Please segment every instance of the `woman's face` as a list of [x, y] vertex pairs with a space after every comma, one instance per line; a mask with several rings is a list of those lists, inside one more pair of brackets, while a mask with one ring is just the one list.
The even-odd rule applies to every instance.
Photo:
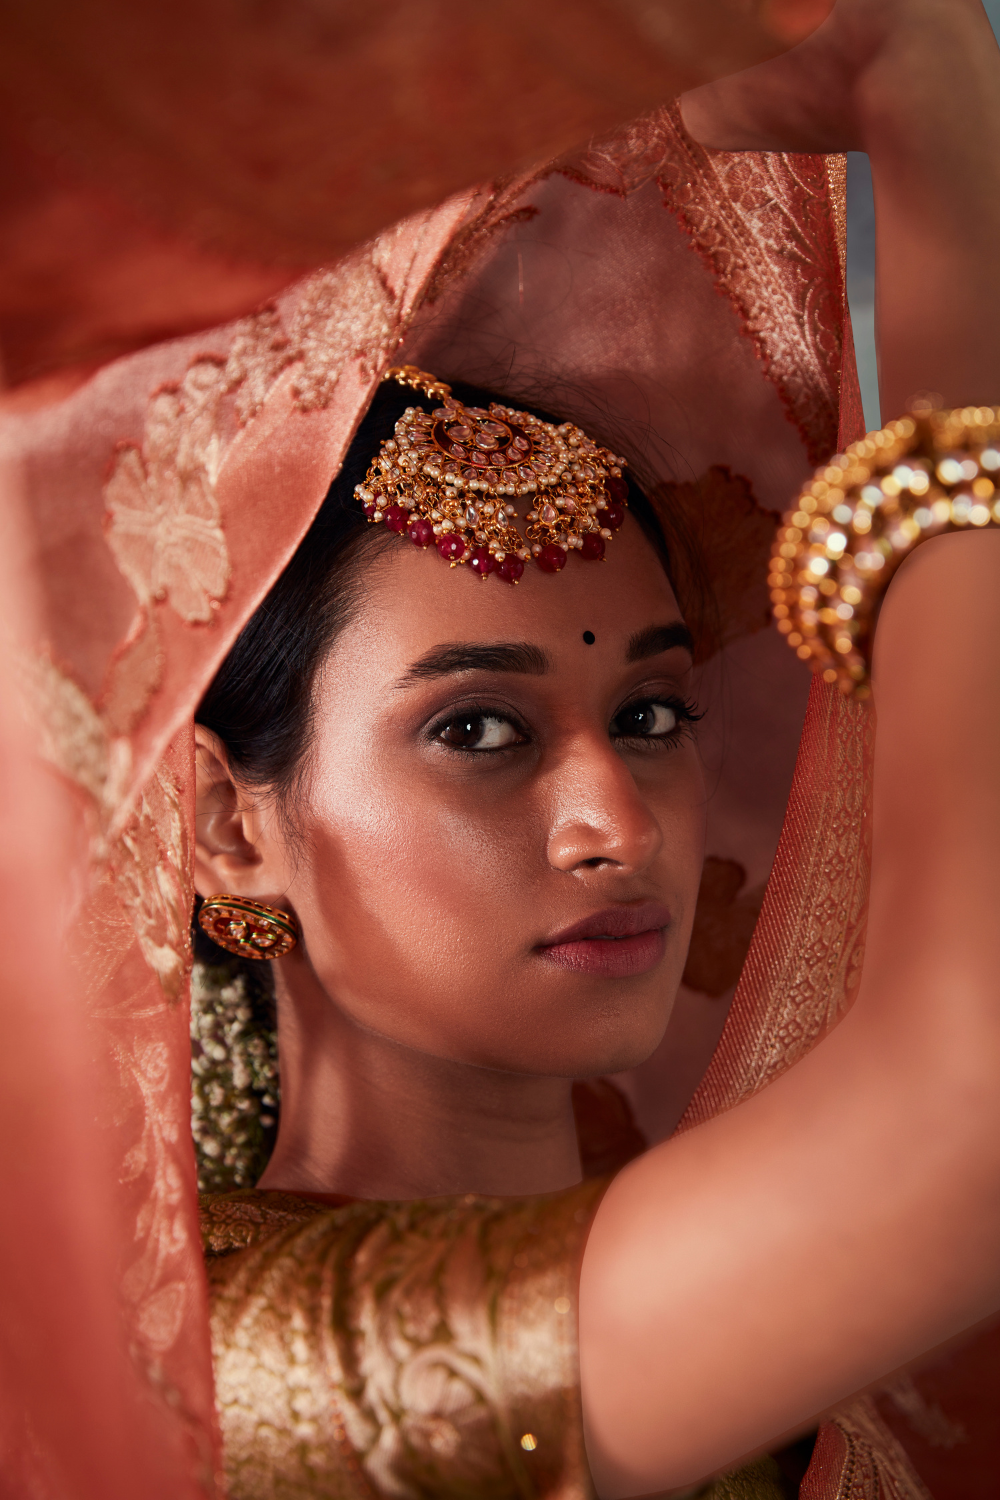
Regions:
[[324, 663], [315, 685], [315, 731], [294, 816], [301, 838], [286, 846], [276, 818], [261, 833], [260, 896], [292, 905], [302, 925], [305, 956], [328, 994], [357, 1024], [425, 1053], [506, 1071], [575, 1077], [626, 1069], [650, 1054], [663, 1034], [684, 965], [702, 863], [705, 790], [688, 714], [691, 660], [677, 602], [658, 558], [631, 517], [600, 564], [573, 558], [557, 578], [530, 569], [516, 588], [445, 563], [402, 542], [365, 566], [363, 601]]

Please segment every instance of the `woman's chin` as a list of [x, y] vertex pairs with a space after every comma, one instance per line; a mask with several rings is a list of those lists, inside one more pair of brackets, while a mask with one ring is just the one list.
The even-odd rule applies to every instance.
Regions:
[[507, 1071], [571, 1079], [593, 1078], [627, 1071], [644, 1063], [657, 1049], [665, 1033], [671, 1009], [659, 1006], [655, 1014], [623, 1016], [591, 1017], [591, 1024], [582, 1024], [579, 1015], [564, 1025], [550, 1029], [546, 1045], [533, 1047], [529, 1055], [508, 1056], [502, 1066]]

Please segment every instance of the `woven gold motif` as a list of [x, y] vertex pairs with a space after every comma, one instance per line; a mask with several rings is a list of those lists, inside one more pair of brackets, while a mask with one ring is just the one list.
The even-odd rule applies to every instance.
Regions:
[[137, 808], [108, 854], [118, 898], [131, 921], [141, 951], [171, 1002], [182, 997], [190, 959], [190, 912], [191, 894], [188, 836], [180, 790], [167, 764], [161, 764], [143, 787]]
[[215, 492], [222, 451], [217, 425], [217, 406], [226, 389], [225, 366], [221, 360], [204, 358], [194, 361], [179, 384], [156, 393], [149, 403], [142, 448], [122, 444], [106, 487], [108, 543], [124, 576], [129, 580], [142, 606], [148, 608], [154, 600], [165, 600], [188, 623], [208, 621], [229, 587], [230, 563]]
[[793, 785], [772, 875], [720, 1045], [682, 1120], [680, 1129], [700, 1123], [748, 1098], [807, 1053], [849, 1005], [859, 981], [864, 954], [870, 865], [870, 810], [873, 727], [868, 710], [817, 679], [812, 686]]
[[590, 1499], [592, 1492], [584, 1458], [576, 1354], [576, 1279], [584, 1237], [606, 1183], [600, 1180], [548, 1197], [508, 1201], [473, 1196], [398, 1204], [358, 1203], [324, 1210], [284, 1193], [233, 1194], [203, 1200], [217, 1388], [228, 1491], [233, 1500], [314, 1500], [318, 1496], [452, 1500]]

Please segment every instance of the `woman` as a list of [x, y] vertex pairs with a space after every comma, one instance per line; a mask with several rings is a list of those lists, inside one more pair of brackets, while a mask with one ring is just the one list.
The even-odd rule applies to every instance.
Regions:
[[[290, 898], [300, 919], [313, 968], [290, 956], [285, 980], [285, 1097], [281, 1141], [265, 1185], [370, 1198], [444, 1192], [522, 1194], [569, 1187], [577, 1173], [566, 1082], [575, 1073], [620, 1068], [654, 1045], [682, 966], [687, 925], [693, 916], [703, 799], [692, 744], [650, 751], [646, 738], [673, 739], [685, 714], [681, 623], [665, 572], [632, 518], [590, 574], [576, 559], [554, 580], [533, 572], [517, 591], [455, 575], [400, 541], [362, 572], [364, 591], [318, 678], [306, 817], [314, 820], [304, 847], [265, 805], [240, 800], [220, 744], [208, 742], [202, 893]], [[981, 1209], [997, 1167], [985, 1144], [994, 1066], [987, 883], [976, 862], [989, 859], [990, 780], [968, 745], [990, 744], [990, 708], [958, 676], [958, 704], [930, 726], [913, 685], [913, 663], [954, 685], [963, 633], [981, 630], [981, 601], [992, 596], [993, 536], [948, 538], [923, 550], [889, 595], [879, 633], [872, 921], [863, 984], [852, 1013], [830, 1038], [798, 1067], [732, 1114], [655, 1151], [622, 1174], [600, 1202], [586, 1246], [579, 1312], [587, 1453], [599, 1487], [606, 1494], [640, 1493], [697, 1479], [796, 1428], [994, 1308], [995, 1227]], [[90, 729], [103, 774], [93, 774], [96, 838], [117, 834], [112, 781], [122, 741], [135, 743], [141, 756], [170, 721], [154, 703], [193, 637], [183, 629], [218, 617], [240, 624], [264, 583], [229, 567], [217, 506], [227, 483], [249, 506], [269, 470], [278, 493], [296, 500], [267, 440], [287, 411], [295, 378], [303, 406], [329, 395], [329, 370], [313, 359], [321, 304], [307, 299], [294, 348], [307, 377], [282, 375], [283, 344], [259, 321], [226, 361], [183, 351], [175, 386], [154, 399], [141, 445], [121, 448], [106, 488], [110, 545], [140, 605], [111, 661], [95, 726], [53, 667], [37, 673], [44, 693]], [[849, 7], [777, 94], [793, 116], [818, 93], [808, 67], [842, 66], [849, 40], [861, 59], [857, 96], [878, 175], [878, 148], [883, 139], [894, 152], [885, 200], [889, 227], [934, 272], [936, 318], [925, 323], [916, 353], [894, 338], [892, 278], [884, 304], [887, 378], [943, 388], [945, 401], [990, 399], [992, 343], [946, 365], [956, 310], [971, 285], [986, 329], [993, 314], [975, 236], [927, 235], [925, 197], [913, 227], [913, 198], [906, 190], [906, 130], [928, 120], [954, 148], [926, 192], [946, 205], [970, 167], [965, 136], [922, 98], [917, 118], [900, 58], [919, 34], [918, 63], [929, 56], [987, 123], [972, 145], [989, 157], [990, 73], [979, 94], [978, 12], [963, 8], [957, 28], [927, 10], [919, 26], [853, 38]], [[254, 1375], [252, 1325], [236, 1326], [269, 1297], [292, 1293], [285, 1326], [296, 1333], [307, 1314], [274, 1240], [218, 1266], [221, 1323], [237, 1309], [219, 1362], [252, 1445], [237, 1453], [239, 1484], [259, 1469], [261, 1452], [296, 1463], [295, 1484], [326, 1463], [374, 1484], [391, 1475], [398, 1416], [333, 1434], [333, 1449], [310, 1450], [328, 1416], [314, 1401], [307, 1328], [298, 1386], [276, 1365], [273, 1388]], [[430, 650], [493, 641], [503, 620], [504, 639], [552, 655], [554, 671], [519, 673], [500, 701], [444, 697], [423, 739], [367, 736], [403, 669], [417, 667]], [[434, 888], [445, 915], [428, 984], [411, 955], [425, 941], [426, 842], [458, 829], [464, 873], [490, 896], [499, 872], [506, 907], [519, 911], [517, 941], [494, 945], [497, 963], [524, 975], [524, 991], [510, 993], [477, 952], [466, 952], [467, 892]], [[177, 988], [162, 912], [148, 895], [156, 849], [169, 847], [177, 777], [163, 776], [110, 866], [142, 916], [136, 932], [165, 986]], [[651, 967], [635, 978], [567, 984], [575, 921], [601, 911], [638, 911]], [[763, 481], [779, 488], [810, 425], [779, 427], [780, 396], [749, 377], [728, 342], [733, 431], [754, 429], [774, 443], [759, 463]], [[180, 1296], [163, 1284], [164, 1232], [125, 1295], [134, 1296], [146, 1348], [166, 1355], [175, 1346]], [[542, 1373], [560, 1446], [550, 1485], [584, 1485], [566, 1392], [572, 1347], [550, 1332], [555, 1369]], [[368, 893], [392, 963], [384, 975], [358, 977], [358, 952], [338, 933], [329, 902]], [[574, 1256], [530, 1260], [502, 1284], [532, 1290], [554, 1275], [544, 1314], [552, 1330], [570, 1313]], [[190, 499], [173, 558], [142, 529], [140, 499], [177, 484]], [[437, 1407], [415, 1374], [424, 1422], [412, 1444], [444, 1466], [456, 1458], [447, 1424], [453, 1390], [436, 1376]], [[718, 336], [730, 307], [702, 302], [694, 276], [678, 298], [677, 341], [685, 328]], [[219, 435], [232, 420], [222, 402], [234, 388], [252, 415], [255, 391], [268, 391], [254, 425], [218, 469]], [[448, 319], [449, 303], [412, 338], [420, 357], [467, 337], [468, 317]], [[683, 410], [684, 452], [696, 474], [712, 448], [712, 412]], [[387, 806], [404, 848], [372, 872], [365, 835]], [[365, 1222], [366, 1208], [286, 1231], [280, 1249]], [[752, 89], [723, 98], [725, 130], [746, 132], [747, 112], [762, 144]], [[495, 747], [504, 770], [467, 770], [446, 757], [477, 755], [480, 736], [516, 736]], [[380, 249], [360, 312], [376, 327], [378, 275], [395, 285], [391, 246]], [[560, 1231], [582, 1238], [593, 1189], [558, 1202], [570, 1212]], [[547, 1024], [527, 1036], [518, 1005], [529, 985], [548, 1007]], [[333, 445], [327, 423], [293, 478], [321, 469]], [[136, 1182], [168, 1133], [147, 1132], [128, 1166]], [[656, 657], [628, 663], [630, 639], [664, 627]], [[554, 187], [545, 207], [572, 230], [570, 203], [583, 190]], [[405, 1128], [377, 1109], [387, 1083], [410, 1105]], [[430, 679], [421, 667], [409, 689], [415, 723], [430, 705]], [[341, 376], [329, 407], [344, 429], [355, 396]], [[514, 817], [496, 786], [521, 780], [528, 813]], [[967, 966], [957, 981], [954, 932], [971, 920], [979, 936], [961, 950]], [[479, 319], [483, 345], [504, 335], [494, 300]], [[298, 1428], [273, 1422], [274, 1389], [289, 1398]], [[531, 1427], [513, 1438], [524, 1454], [551, 1462]], [[823, 134], [831, 126], [809, 116], [814, 148], [855, 143]], [[338, 1075], [328, 1115], [325, 1093], [310, 1083], [310, 1069]], [[452, 306], [468, 287], [488, 304], [490, 270], [476, 283], [452, 283]], [[341, 1101], [360, 1071], [370, 1081], [349, 1115]], [[497, 1224], [520, 1223], [528, 1236], [532, 1209], [498, 1211]], [[926, 788], [946, 784], [950, 803], [937, 820]], [[512, 1122], [514, 1139], [499, 1147], [490, 1117]], [[201, 651], [201, 670], [216, 663], [225, 641]], [[640, 419], [650, 380], [624, 416]], [[588, 1023], [567, 1035], [585, 994]], [[585, 892], [578, 909], [549, 892]], [[522, 899], [526, 867], [539, 914]], [[316, 830], [336, 830], [319, 860]], [[468, 1009], [464, 987], [492, 1003]], [[405, 754], [407, 785], [389, 773]], [[914, 832], [912, 808], [919, 794], [923, 824]], [[562, 240], [538, 240], [538, 260]], [[504, 400], [526, 372], [514, 366]], [[632, 229], [649, 205], [633, 201]], [[515, 1471], [516, 1483], [531, 1485], [531, 1469]], [[410, 942], [390, 944], [394, 923]], [[173, 701], [176, 716], [195, 676]], [[148, 1058], [135, 1077], [156, 1077]]]

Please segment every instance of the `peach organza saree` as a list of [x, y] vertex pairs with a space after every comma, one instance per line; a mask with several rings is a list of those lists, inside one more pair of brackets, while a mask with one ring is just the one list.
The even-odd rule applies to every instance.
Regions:
[[[731, 1006], [718, 1048], [678, 1127], [684, 1130], [752, 1093], [808, 1049], [849, 1003], [864, 954], [868, 716], [809, 676], [769, 627], [764, 565], [779, 513], [809, 470], [861, 433], [861, 416], [844, 295], [843, 159], [705, 152], [686, 136], [675, 108], [663, 108], [516, 179], [462, 192], [335, 256], [306, 220], [297, 226], [300, 264], [281, 263], [261, 229], [261, 261], [230, 266], [233, 322], [151, 343], [149, 329], [198, 326], [197, 310], [172, 321], [153, 237], [131, 266], [158, 289], [140, 323], [95, 340], [84, 312], [20, 342], [8, 308], [13, 373], [26, 379], [75, 360], [91, 364], [87, 378], [12, 391], [2, 420], [0, 717], [5, 998], [2, 1067], [4, 1231], [0, 1245], [0, 1488], [15, 1496], [183, 1497], [218, 1493], [219, 1458], [189, 1115], [192, 712], [215, 669], [307, 529], [385, 365], [403, 359], [545, 405], [613, 433], [673, 525], [697, 542], [717, 603], [706, 608], [693, 577], [685, 601], [699, 620], [713, 785], [708, 862], [686, 982], [690, 1005]], [[982, 1342], [964, 1356], [846, 1409], [823, 1427], [803, 1495], [893, 1500], [925, 1494], [903, 1443], [939, 1496], [971, 1495], [990, 1450], [975, 1403], [988, 1384], [989, 1348]], [[24, 167], [20, 249], [74, 226], [73, 191], [54, 174], [47, 199]], [[678, 1123], [654, 1059], [624, 1083], [647, 1134], [663, 1136]], [[179, 140], [164, 181], [184, 179], [187, 143]], [[93, 277], [68, 300], [114, 299]], [[58, 91], [74, 73], [68, 52], [45, 85]], [[217, 278], [226, 269], [215, 251], [190, 274]], [[220, 190], [220, 241], [237, 209]]]

